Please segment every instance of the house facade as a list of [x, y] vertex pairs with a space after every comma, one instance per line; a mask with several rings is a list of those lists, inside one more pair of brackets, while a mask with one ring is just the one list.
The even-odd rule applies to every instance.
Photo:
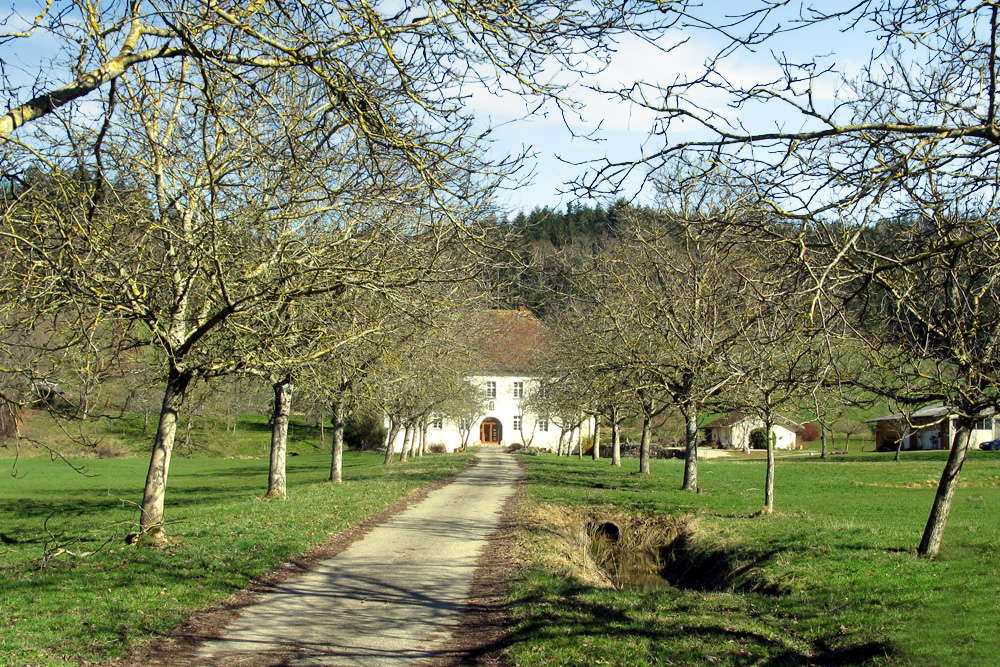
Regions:
[[[470, 317], [470, 341], [479, 360], [478, 367], [466, 379], [481, 392], [481, 406], [477, 414], [457, 415], [438, 413], [429, 416], [426, 439], [428, 449], [438, 445], [451, 452], [470, 446], [480, 445], [506, 447], [517, 445], [555, 450], [561, 439], [572, 451], [592, 430], [586, 419], [581, 427], [572, 428], [540, 410], [538, 396], [541, 390], [548, 345], [547, 333], [543, 324], [530, 312], [523, 308], [517, 310], [488, 310]], [[394, 443], [396, 451], [402, 450], [404, 434], [400, 431]]]
[[[765, 426], [763, 419], [756, 416], [738, 412], [734, 412], [717, 419], [703, 427], [707, 438], [711, 443], [728, 448], [742, 449], [746, 450], [751, 448], [751, 439], [755, 432], [762, 432]], [[775, 449], [791, 450], [800, 448], [797, 435], [802, 429], [801, 425], [779, 416], [771, 427], [771, 432], [774, 443]]]
[[[540, 378], [531, 374], [495, 371], [489, 374], [470, 376], [469, 382], [481, 390], [483, 399], [483, 412], [471, 419], [441, 414], [432, 415], [428, 423], [427, 446], [442, 445], [448, 451], [455, 451], [465, 446], [489, 445], [507, 447], [519, 445], [555, 450], [562, 430], [556, 422], [530, 408], [528, 398], [540, 390]], [[402, 434], [397, 438], [397, 448], [402, 447]], [[579, 429], [573, 433], [579, 437]]]
[[[894, 450], [901, 444], [902, 450], [921, 450], [950, 449], [957, 430], [957, 417], [947, 405], [935, 404], [914, 411], [907, 416], [902, 413], [891, 414], [868, 420], [868, 423], [875, 424], [875, 448], [879, 451]], [[980, 443], [1000, 437], [992, 409], [974, 421], [969, 447], [974, 448]]]

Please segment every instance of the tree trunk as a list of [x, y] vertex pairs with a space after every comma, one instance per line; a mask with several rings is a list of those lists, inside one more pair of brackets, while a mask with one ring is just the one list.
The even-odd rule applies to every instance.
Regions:
[[393, 462], [394, 458], [395, 441], [400, 427], [400, 420], [394, 416], [390, 416], [390, 427], [386, 437], [384, 464], [390, 464]]
[[970, 422], [964, 418], [959, 418], [958, 426], [948, 459], [940, 481], [932, 508], [918, 551], [919, 556], [934, 558], [939, 554], [944, 531], [963, 464], [966, 458], [972, 430]]
[[612, 451], [612, 467], [621, 468], [621, 453], [620, 430], [620, 425], [618, 421], [618, 409], [612, 406], [610, 415], [611, 425]]
[[185, 429], [184, 448], [190, 451], [191, 447], [191, 433], [193, 425], [193, 416], [189, 413], [186, 418]]
[[400, 461], [405, 462], [408, 457], [408, 449], [411, 445], [411, 438], [413, 434], [413, 427], [411, 422], [407, 422], [404, 426], [404, 437], [400, 454]]
[[640, 459], [639, 472], [642, 474], [650, 474], [650, 452], [652, 409], [651, 402], [646, 398], [644, 394], [640, 394], [642, 405], [643, 416], [642, 425], [642, 432], [640, 444]]
[[320, 444], [321, 448], [325, 448], [325, 418], [321, 413], [319, 423], [321, 435], [321, 440]]
[[565, 438], [566, 431], [560, 426], [560, 431], [559, 438], [557, 444], [557, 456], [560, 457], [563, 455], [563, 446]]
[[601, 432], [600, 415], [595, 413], [594, 420], [594, 428], [593, 443], [592, 460], [596, 461], [600, 461], [600, 440]]
[[772, 514], [774, 507], [774, 485], [775, 471], [774, 440], [771, 433], [772, 425], [769, 416], [765, 421], [765, 435], [767, 443], [767, 456], [765, 486], [765, 501], [763, 509], [763, 514]]
[[578, 430], [576, 434], [577, 438], [578, 458], [582, 460], [583, 458], [582, 438], [583, 438], [582, 432], [582, 428], [583, 422], [581, 421], [577, 428]]
[[344, 402], [341, 398], [332, 402], [331, 407], [332, 441], [332, 452], [330, 476], [329, 480], [334, 483], [342, 483], [343, 449], [343, 439], [345, 422], [344, 407]]
[[650, 474], [650, 451], [651, 429], [651, 420], [648, 416], [644, 415], [642, 425], [642, 431], [640, 443], [640, 458], [639, 472], [643, 474]]
[[272, 431], [267, 498], [286, 498], [286, 460], [288, 427], [293, 385], [291, 375], [286, 375], [283, 379], [273, 384], [274, 396], [274, 404], [272, 416]]
[[[910, 429], [908, 425], [903, 432], [903, 434], [899, 437], [894, 457], [894, 461], [897, 462], [900, 460], [900, 454], [904, 441], [909, 437]], [[907, 423], [909, 423], [909, 418], [907, 415]]]
[[821, 432], [821, 458], [825, 459], [827, 456], [827, 434], [826, 411], [825, 409], [821, 410], [819, 396], [814, 390], [813, 397], [814, 407], [815, 413], [820, 420]]
[[418, 457], [423, 457], [426, 453], [427, 442], [428, 424], [426, 417], [420, 424], [420, 436], [419, 447], [417, 453]]
[[684, 474], [681, 490], [698, 492], [697, 474], [698, 454], [698, 411], [696, 406], [691, 403], [682, 407], [682, 414], [685, 419], [685, 436], [686, 448]]
[[171, 455], [175, 439], [178, 415], [178, 411], [183, 404], [186, 390], [192, 378], [192, 373], [171, 369], [166, 383], [161, 411], [142, 500], [140, 522], [140, 533], [148, 536], [155, 541], [165, 540], [164, 525], [164, 498]]

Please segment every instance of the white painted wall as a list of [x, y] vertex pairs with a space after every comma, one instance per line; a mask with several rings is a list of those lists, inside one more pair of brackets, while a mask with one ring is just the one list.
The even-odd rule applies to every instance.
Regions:
[[[484, 419], [495, 418], [501, 423], [501, 447], [509, 447], [517, 443], [543, 449], [556, 449], [561, 430], [551, 419], [547, 421], [547, 430], [542, 430], [545, 426], [543, 416], [528, 412], [525, 398], [538, 388], [538, 377], [510, 374], [474, 376], [470, 380], [483, 391], [485, 411], [472, 422], [467, 445], [472, 446], [480, 444], [480, 426]], [[427, 447], [442, 443], [448, 451], [454, 451], [462, 446], [463, 438], [457, 418], [444, 415], [440, 428], [429, 427], [427, 434]], [[393, 446], [398, 453], [402, 449], [404, 434], [401, 428]], [[584, 438], [591, 436], [592, 420], [585, 420], [582, 430]], [[486, 397], [488, 382], [496, 382], [496, 397]], [[522, 398], [515, 395], [515, 385], [521, 381], [524, 390]], [[514, 416], [522, 416], [522, 430], [514, 429]]]
[[[740, 448], [749, 446], [750, 434], [755, 430], [763, 428], [764, 424], [763, 420], [747, 417], [729, 427], [716, 427], [711, 429], [713, 441], [719, 441], [725, 446]], [[775, 438], [775, 449], [795, 449], [797, 446], [796, 433], [782, 425], [773, 425], [771, 431]]]

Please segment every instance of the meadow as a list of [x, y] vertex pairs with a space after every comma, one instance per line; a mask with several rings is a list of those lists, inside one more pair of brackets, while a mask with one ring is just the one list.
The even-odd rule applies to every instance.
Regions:
[[[944, 462], [946, 452], [907, 452], [895, 463], [889, 453], [847, 457], [791, 457], [778, 460], [775, 514], [762, 516], [764, 466], [760, 460], [710, 459], [699, 463], [701, 494], [681, 493], [682, 461], [654, 460], [650, 477], [637, 475], [637, 462], [628, 459], [619, 471], [607, 463], [544, 455], [523, 457], [531, 477], [521, 511], [520, 560], [527, 565], [507, 596], [516, 625], [508, 652], [517, 667], [549, 665], [1000, 665], [1000, 644], [996, 622], [1000, 592], [1000, 521], [1000, 457], [994, 452], [971, 452], [952, 511], [941, 556], [937, 560], [918, 559], [915, 554]], [[594, 527], [609, 520], [626, 529], [658, 531], [665, 535], [652, 551], [673, 585], [632, 585], [603, 578], [594, 557]]]
[[[971, 452], [951, 515], [940, 559], [917, 559], [915, 551], [944, 461], [944, 452], [905, 452], [897, 463], [891, 454], [861, 453], [824, 459], [796, 454], [778, 460], [776, 513], [759, 515], [763, 497], [763, 461], [755, 454], [701, 461], [698, 495], [679, 491], [682, 461], [653, 460], [651, 476], [637, 475], [637, 461], [627, 459], [620, 471], [603, 462], [547, 455], [523, 456], [530, 477], [516, 535], [521, 566], [507, 593], [514, 625], [508, 653], [512, 667], [543, 665], [858, 665], [899, 666], [1000, 664], [995, 618], [1000, 591], [1000, 521], [1000, 452]], [[410, 492], [459, 470], [469, 461], [467, 455], [429, 456], [385, 468], [378, 453], [347, 452], [344, 485], [327, 483], [329, 457], [308, 425], [293, 425], [288, 500], [266, 502], [266, 424], [250, 422], [233, 439], [216, 428], [195, 429], [192, 448], [180, 450], [173, 463], [167, 497], [169, 543], [165, 548], [127, 547], [123, 537], [134, 528], [147, 462], [144, 457], [72, 459], [79, 470], [44, 456], [0, 459], [0, 577], [0, 665], [102, 665], [129, 655], [206, 609], [232, 598], [248, 584]], [[606, 521], [648, 536], [634, 542], [649, 550], [666, 579], [634, 581], [611, 578], [595, 547], [594, 527]], [[90, 427], [104, 445], [117, 424]], [[238, 458], [203, 455], [234, 446]], [[141, 441], [128, 423], [124, 434]]]
[[104, 664], [139, 650], [153, 638], [170, 632], [198, 611], [226, 601], [252, 581], [325, 541], [330, 534], [362, 521], [407, 494], [462, 469], [469, 462], [466, 455], [428, 456], [383, 467], [381, 454], [348, 451], [344, 459], [344, 485], [329, 484], [329, 453], [304, 454], [288, 458], [288, 500], [263, 501], [267, 485], [267, 458], [174, 457], [165, 501], [169, 542], [163, 549], [125, 545], [125, 535], [135, 529], [148, 460], [138, 458], [71, 460], [79, 472], [62, 461], [41, 457], [0, 459], [0, 619], [0, 665], [30, 666]]

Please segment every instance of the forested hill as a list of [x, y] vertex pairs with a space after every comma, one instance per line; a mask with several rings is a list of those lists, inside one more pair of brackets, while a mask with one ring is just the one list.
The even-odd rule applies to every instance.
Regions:
[[589, 205], [579, 202], [568, 203], [564, 212], [547, 207], [536, 207], [528, 213], [521, 212], [506, 221], [508, 225], [523, 230], [521, 239], [528, 244], [538, 241], [547, 241], [559, 248], [579, 242], [599, 242], [613, 236], [615, 232], [625, 221], [631, 206], [623, 200], [619, 200], [606, 209], [600, 204]]
[[520, 212], [502, 219], [500, 225], [513, 233], [506, 250], [498, 253], [493, 269], [484, 274], [482, 287], [494, 308], [514, 308], [525, 306], [544, 319], [555, 308], [557, 303], [573, 292], [573, 274], [587, 264], [587, 260], [607, 249], [613, 240], [625, 232], [628, 224], [638, 216], [647, 217], [656, 215], [651, 209], [637, 209], [620, 199], [606, 208], [598, 203], [591, 205], [581, 202], [571, 202], [561, 211], [548, 207], [536, 207], [529, 212]]

